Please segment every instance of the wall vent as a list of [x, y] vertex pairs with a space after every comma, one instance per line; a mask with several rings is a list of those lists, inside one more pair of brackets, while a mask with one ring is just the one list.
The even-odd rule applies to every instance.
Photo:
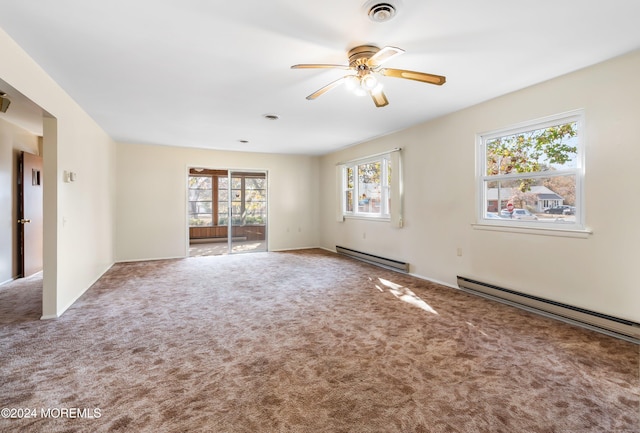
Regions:
[[550, 317], [626, 340], [636, 344], [640, 344], [640, 324], [630, 321], [549, 300], [503, 288], [464, 277], [458, 276], [457, 281], [459, 288], [465, 291]]
[[336, 246], [336, 252], [365, 262], [379, 266], [396, 271], [407, 273], [409, 272], [409, 264], [401, 261], [385, 258], [378, 256], [354, 250], [339, 246]]

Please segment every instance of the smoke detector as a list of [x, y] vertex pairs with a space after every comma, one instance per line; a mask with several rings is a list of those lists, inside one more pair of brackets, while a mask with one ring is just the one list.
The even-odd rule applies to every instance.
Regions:
[[365, 3], [364, 7], [370, 19], [375, 22], [385, 22], [390, 20], [396, 15], [397, 11], [397, 6], [393, 3], [389, 1], [371, 0]]

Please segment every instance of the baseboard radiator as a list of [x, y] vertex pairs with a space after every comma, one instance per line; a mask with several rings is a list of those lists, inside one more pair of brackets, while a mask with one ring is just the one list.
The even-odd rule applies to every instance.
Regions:
[[633, 322], [561, 303], [499, 287], [464, 277], [458, 276], [457, 281], [459, 288], [465, 291], [540, 314], [597, 331], [638, 344], [640, 344], [640, 323]]
[[336, 252], [365, 262], [400, 272], [409, 273], [409, 264], [401, 261], [385, 258], [378, 256], [354, 250], [339, 246], [336, 246]]

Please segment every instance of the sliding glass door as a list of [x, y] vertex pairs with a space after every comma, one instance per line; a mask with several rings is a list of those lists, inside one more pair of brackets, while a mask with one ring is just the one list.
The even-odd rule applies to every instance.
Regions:
[[267, 173], [263, 171], [259, 172], [192, 168], [189, 172], [189, 239], [191, 256], [224, 254], [244, 252], [267, 251]]
[[231, 229], [229, 233], [230, 252], [245, 252], [266, 251], [267, 203], [267, 183], [266, 172], [247, 172], [231, 171], [229, 175], [230, 187], [230, 202]]

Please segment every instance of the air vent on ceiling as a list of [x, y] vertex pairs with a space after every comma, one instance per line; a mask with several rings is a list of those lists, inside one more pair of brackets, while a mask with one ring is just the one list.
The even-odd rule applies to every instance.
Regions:
[[394, 5], [390, 3], [386, 2], [377, 2], [377, 1], [370, 5], [368, 11], [368, 15], [371, 20], [375, 22], [384, 22], [389, 20], [393, 18], [396, 13], [396, 9]]

